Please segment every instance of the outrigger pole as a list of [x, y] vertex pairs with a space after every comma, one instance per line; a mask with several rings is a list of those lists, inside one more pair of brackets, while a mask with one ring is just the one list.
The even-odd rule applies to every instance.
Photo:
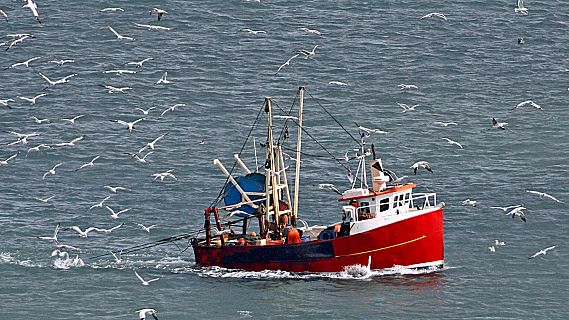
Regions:
[[300, 170], [301, 160], [300, 162], [301, 152], [301, 137], [303, 129], [302, 124], [303, 105], [304, 91], [305, 89], [302, 85], [299, 89], [299, 105], [298, 128], [297, 141], [296, 156], [296, 160], [295, 179], [293, 207], [292, 218], [292, 223], [293, 227], [296, 227], [298, 212], [299, 184]]

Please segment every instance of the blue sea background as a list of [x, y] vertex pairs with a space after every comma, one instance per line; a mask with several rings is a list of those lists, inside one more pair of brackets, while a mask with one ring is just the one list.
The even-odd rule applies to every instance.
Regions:
[[[515, 1], [309, 1], [285, 0], [237, 1], [37, 1], [42, 23], [37, 23], [23, 1], [3, 0], [0, 7], [10, 18], [0, 21], [0, 42], [9, 41], [7, 34], [32, 33], [37, 36], [0, 53], [0, 99], [15, 99], [10, 108], [0, 106], [0, 161], [18, 153], [17, 157], [0, 167], [0, 307], [3, 317], [11, 319], [135, 319], [137, 309], [154, 307], [160, 319], [557, 319], [568, 319], [569, 258], [567, 246], [568, 157], [569, 15], [566, 1], [526, 1], [528, 16], [514, 13]], [[239, 151], [266, 96], [271, 96], [278, 107], [288, 111], [299, 85], [306, 87], [304, 126], [332, 154], [339, 159], [357, 144], [321, 109], [322, 105], [353, 135], [358, 136], [356, 124], [389, 132], [370, 136], [386, 167], [418, 184], [418, 191], [437, 193], [438, 200], [445, 202], [445, 269], [437, 271], [378, 270], [365, 274], [293, 274], [279, 271], [251, 272], [197, 267], [185, 241], [124, 255], [122, 264], [98, 254], [201, 229], [204, 209], [216, 198], [226, 178], [211, 162], [215, 157], [231, 168], [233, 154]], [[328, 224], [341, 218], [336, 195], [313, 185], [332, 182], [341, 189], [349, 188], [346, 171], [312, 140], [305, 136], [300, 201], [301, 217], [310, 224]], [[92, 233], [81, 239], [75, 231], [61, 230], [60, 242], [81, 247], [85, 267], [74, 267], [50, 256], [53, 245], [36, 237], [51, 235], [56, 225], [109, 228], [124, 222], [122, 227], [111, 233]], [[88, 209], [110, 194], [104, 185], [119, 185], [129, 189], [112, 196], [105, 204], [117, 209], [132, 208], [114, 221], [105, 208]], [[137, 163], [130, 155], [165, 132], [146, 164]], [[516, 204], [526, 207], [526, 223], [490, 207]], [[84, 134], [76, 146], [27, 153], [32, 145], [66, 142]], [[134, 108], [157, 107], [130, 132], [112, 120], [134, 121], [143, 115]], [[308, 59], [298, 56], [275, 76], [276, 69], [300, 49], [310, 50], [317, 44], [316, 54]], [[9, 131], [40, 133], [26, 144], [7, 145], [17, 140]], [[39, 72], [54, 80], [76, 73], [69, 83], [47, 88]], [[418, 160], [428, 160], [435, 173], [421, 171], [415, 176], [409, 167]], [[154, 181], [152, 174], [172, 169], [178, 180]], [[134, 88], [124, 94], [109, 94], [101, 85]], [[241, 156], [250, 167], [255, 167], [251, 142]], [[492, 117], [508, 123], [507, 130], [490, 130]], [[168, 11], [160, 22], [147, 11], [156, 6]], [[518, 103], [531, 99], [545, 110], [526, 107], [512, 110]], [[143, 287], [134, 275], [134, 269], [146, 278], [161, 279]], [[562, 204], [526, 191], [544, 191], [562, 200]], [[419, 18], [430, 12], [444, 13], [449, 20]], [[397, 103], [420, 104], [415, 111], [404, 113]], [[17, 96], [30, 97], [47, 92], [33, 106]], [[118, 75], [102, 73], [114, 69], [130, 69], [138, 73]], [[147, 30], [134, 23], [164, 26], [172, 30]], [[117, 40], [107, 26], [136, 40]], [[29, 67], [7, 67], [38, 55]], [[153, 57], [139, 69], [124, 64]], [[547, 254], [528, 260], [534, 252], [555, 245]], [[62, 161], [55, 175], [41, 179], [45, 172]], [[60, 119], [84, 114], [73, 126]], [[75, 170], [98, 155], [95, 167]], [[135, 223], [158, 225], [148, 234]], [[62, 67], [48, 61], [57, 59], [75, 59]], [[399, 90], [398, 84], [417, 84], [417, 90]], [[497, 239], [506, 242], [492, 253], [488, 248]], [[167, 71], [170, 85], [154, 84]], [[454, 121], [458, 126], [439, 127], [435, 121]], [[50, 118], [50, 124], [36, 124], [31, 117]], [[125, 12], [99, 12], [105, 7], [121, 7]], [[460, 205], [466, 198], [478, 201], [477, 207]], [[464, 149], [445, 143], [444, 137], [460, 142]], [[161, 116], [163, 110], [176, 104], [186, 104]], [[303, 32], [302, 27], [320, 30], [321, 35]], [[260, 126], [254, 133], [258, 144], [263, 133]], [[244, 28], [267, 31], [253, 36]], [[347, 86], [330, 85], [330, 81], [343, 81]], [[36, 200], [55, 195], [47, 204]]]

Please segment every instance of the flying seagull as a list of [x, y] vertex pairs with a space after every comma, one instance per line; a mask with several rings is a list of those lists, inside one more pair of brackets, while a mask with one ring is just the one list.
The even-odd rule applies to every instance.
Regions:
[[142, 285], [147, 286], [152, 282], [155, 281], [159, 280], [161, 278], [155, 278], [147, 280], [145, 280], [136, 272], [138, 271], [134, 271], [134, 272], [136, 276], [142, 283]]
[[148, 233], [150, 232], [150, 229], [154, 228], [158, 225], [151, 225], [147, 227], [145, 225], [138, 223], [135, 224], [139, 227], [140, 227], [140, 228]]
[[431, 173], [433, 173], [433, 171], [430, 167], [428, 162], [426, 161], [419, 161], [415, 163], [410, 167], [410, 169], [411, 167], [416, 175], [419, 168], [423, 168], [430, 172]]
[[156, 13], [158, 17], [158, 20], [161, 20], [163, 16], [163, 15], [167, 13], [165, 10], [154, 7], [149, 11], [150, 15]]
[[112, 32], [114, 33], [118, 40], [135, 40], [134, 38], [120, 35], [117, 31], [116, 31], [110, 26], [108, 26], [108, 29]]
[[132, 131], [134, 128], [135, 124], [136, 124], [141, 121], [145, 119], [144, 118], [140, 118], [132, 122], [128, 122], [121, 120], [112, 120], [110, 121], [118, 123], [125, 126], [126, 126], [129, 132], [133, 132]]
[[445, 21], [448, 21], [447, 17], [444, 14], [436, 12], [431, 12], [433, 13], [430, 13], [421, 17], [421, 19], [429, 18], [434, 17], [439, 18]]
[[319, 189], [325, 189], [330, 190], [340, 195], [342, 194], [336, 187], [334, 184], [328, 183], [322, 183], [317, 185]]
[[276, 76], [281, 70], [283, 68], [286, 66], [290, 65], [290, 62], [295, 58], [299, 56], [299, 54], [296, 54], [294, 55], [286, 61], [286, 62], [279, 66], [278, 70], [275, 73]]
[[34, 57], [22, 62], [17, 63], [13, 64], [9, 67], [7, 68], [14, 68], [22, 65], [26, 67], [29, 67], [29, 63], [30, 63], [36, 60], [41, 59], [41, 57], [37, 56], [39, 57]]
[[537, 104], [532, 100], [528, 100], [521, 102], [515, 106], [512, 110], [513, 110], [526, 106], [530, 106], [535, 108], [541, 111], [545, 111], [544, 110], [541, 106]]
[[362, 126], [361, 126], [356, 123], [355, 123], [359, 130], [360, 130], [360, 134], [368, 136], [372, 133], [379, 134], [385, 134], [388, 133], [379, 129], [372, 129]]
[[541, 198], [545, 197], [550, 199], [559, 203], [564, 203], [553, 196], [550, 195], [544, 192], [542, 192], [531, 190], [526, 190], [526, 192], [539, 195], [540, 199]]
[[31, 98], [20, 96], [18, 96], [18, 98], [26, 101], [30, 102], [30, 105], [35, 105], [38, 98], [42, 97], [47, 95], [47, 93], [43, 93]]
[[494, 118], [492, 118], [492, 128], [490, 128], [490, 129], [494, 128], [497, 129], [505, 130], [507, 128], [505, 128], [508, 123], [506, 122], [499, 122]]
[[244, 30], [243, 28], [243, 31], [247, 31], [250, 34], [256, 35], [260, 33], [266, 33], [266, 31], [262, 30], [253, 30], [249, 28], [245, 28]]
[[39, 236], [38, 239], [45, 240], [49, 240], [55, 243], [59, 243], [58, 242], [57, 236], [60, 230], [60, 226], [59, 222], [56, 226], [56, 227], [52, 236]]
[[91, 158], [93, 159], [89, 162], [82, 165], [77, 169], [76, 170], [76, 171], [87, 167], [93, 167], [95, 166], [94, 162], [101, 157], [99, 156], [95, 156], [97, 157]]
[[147, 314], [151, 315], [155, 320], [158, 320], [155, 309], [153, 309], [147, 308], [149, 309], [145, 309], [137, 310], [136, 313], [138, 313], [140, 320], [145, 320]]
[[167, 72], [164, 72], [164, 74], [162, 76], [155, 84], [170, 84], [171, 82], [171, 81], [167, 79]]
[[25, 8], [29, 8], [31, 11], [34, 17], [38, 23], [41, 23], [41, 19], [38, 12], [38, 8], [36, 3], [35, 3], [31, 0], [27, 0], [27, 4], [22, 7]]
[[307, 58], [315, 55], [315, 52], [316, 48], [320, 45], [315, 45], [311, 51], [306, 50], [304, 49], [296, 51], [297, 52], [300, 54], [302, 54]]
[[519, 216], [522, 221], [526, 222], [526, 220], [525, 215], [523, 210], [526, 210], [526, 208], [522, 206], [519, 206], [514, 208], [505, 215], [512, 215], [513, 220], [516, 216]]
[[519, 13], [523, 15], [528, 15], [528, 10], [524, 5], [524, 1], [522, 0], [518, 0], [517, 3], [517, 5], [514, 10], [515, 10], [515, 13]]
[[57, 164], [53, 167], [53, 168], [44, 173], [42, 179], [45, 179], [48, 174], [55, 175], [56, 173], [55, 171], [58, 167], [62, 165], [63, 164], [62, 162]]
[[317, 35], [321, 35], [321, 32], [319, 30], [306, 28], [307, 27], [301, 27], [300, 30], [302, 30], [306, 32], [307, 33], [312, 33]]
[[550, 250], [554, 249], [557, 246], [555, 245], [554, 245], [541, 250], [537, 252], [528, 258], [529, 259], [535, 258], [536, 257], [540, 255], [544, 255]]
[[153, 60], [153, 58], [146, 58], [140, 61], [138, 61], [130, 62], [126, 63], [126, 65], [133, 65], [137, 68], [138, 68], [142, 67], [144, 63], [150, 60]]
[[7, 22], [8, 22], [8, 17], [6, 13], [2, 10], [0, 8], [0, 14], [4, 16]]
[[448, 138], [442, 138], [448, 142], [448, 144], [454, 145], [453, 144], [458, 146], [459, 148], [463, 149], [463, 146], [459, 143]]
[[119, 214], [126, 212], [132, 209], [130, 208], [122, 209], [122, 210], [115, 212], [111, 207], [107, 206], [104, 207], [111, 213], [111, 217], [114, 219], [118, 219], [119, 218]]

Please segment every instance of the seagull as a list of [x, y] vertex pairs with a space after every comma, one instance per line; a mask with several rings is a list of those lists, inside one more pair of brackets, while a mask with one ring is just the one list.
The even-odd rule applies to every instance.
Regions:
[[492, 206], [489, 208], [499, 209], [505, 212], [509, 210], [514, 208], [521, 207], [521, 205], [510, 205], [512, 206], [502, 207], [496, 206]]
[[36, 104], [36, 100], [39, 98], [47, 95], [47, 93], [43, 93], [31, 98], [20, 96], [17, 97], [19, 98], [26, 101], [30, 102], [30, 105], [34, 105]]
[[504, 127], [509, 123], [505, 122], [496, 122], [498, 121], [494, 118], [492, 118], [492, 128], [494, 128], [503, 130], [507, 129]]
[[[161, 278], [156, 278], [148, 280], [144, 280], [137, 272], [138, 271], [134, 271], [134, 272], [136, 276], [142, 283], [142, 285], [147, 286], [152, 282], [155, 281], [159, 280]], [[141, 319], [143, 319], [142, 317]]]
[[266, 33], [266, 31], [262, 30], [253, 30], [248, 28], [244, 28], [246, 29], [243, 29], [243, 31], [246, 31], [250, 34], [256, 35], [260, 33]]
[[175, 170], [174, 169], [170, 169], [165, 172], [161, 173], [156, 173], [151, 175], [155, 177], [154, 180], [157, 180], [159, 177], [161, 181], [165, 181], [163, 180], [167, 177], [170, 177], [174, 179], [174, 180], [178, 180], [177, 179], [171, 172]]
[[319, 189], [325, 189], [330, 190], [336, 193], [341, 195], [342, 193], [338, 190], [334, 184], [328, 183], [322, 183], [317, 185]]
[[403, 109], [402, 113], [405, 113], [409, 111], [414, 111], [416, 107], [420, 106], [418, 105], [408, 106], [407, 104], [401, 103], [396, 103]]
[[131, 90], [134, 88], [128, 87], [119, 87], [121, 88], [111, 86], [109, 85], [99, 85], [101, 86], [108, 90], [108, 93], [125, 93], [126, 90]]
[[278, 70], [275, 73], [276, 76], [280, 70], [286, 66], [291, 64], [289, 63], [295, 58], [299, 56], [299, 54], [296, 54], [294, 55], [286, 61], [286, 62], [279, 66]]
[[503, 246], [507, 244], [503, 241], [500, 241], [496, 239], [495, 238], [495, 242], [494, 245], [497, 246]]
[[430, 167], [428, 162], [426, 161], [419, 161], [415, 163], [409, 168], [412, 168], [414, 170], [414, 174], [417, 174], [417, 172], [420, 167], [425, 169], [431, 173], [433, 173], [432, 169]]
[[74, 125], [76, 120], [80, 118], [86, 116], [84, 115], [80, 115], [70, 118], [63, 118], [60, 120], [65, 121], [66, 121], [73, 125]]
[[526, 192], [539, 195], [540, 199], [541, 198], [545, 197], [555, 201], [559, 203], [563, 203], [563, 202], [552, 196], [544, 192], [542, 192], [531, 190], [526, 190]]
[[18, 136], [18, 140], [14, 142], [8, 144], [5, 146], [9, 146], [14, 145], [19, 143], [26, 144], [28, 143], [27, 139], [31, 137], [37, 136], [40, 134], [33, 132], [35, 133], [25, 134], [19, 134]]
[[524, 1], [522, 0], [518, 0], [517, 3], [517, 5], [515, 9], [515, 13], [519, 13], [523, 15], [528, 15], [528, 10], [524, 5]]
[[4, 16], [7, 22], [8, 22], [8, 17], [6, 13], [2, 10], [0, 8], [0, 14]]
[[119, 75], [126, 74], [135, 74], [138, 72], [130, 70], [125, 70], [119, 69], [117, 70], [109, 70], [103, 71], [103, 73], [108, 74], [115, 74]]
[[457, 123], [453, 122], [444, 122], [436, 121], [438, 122], [434, 122], [434, 123], [443, 127], [448, 127], [450, 125], [458, 125]]
[[138, 68], [142, 67], [144, 63], [150, 60], [153, 60], [153, 58], [147, 58], [140, 61], [136, 62], [129, 62], [125, 64], [127, 65], [135, 65], [137, 69]]
[[50, 256], [52, 257], [57, 256], [61, 258], [65, 258], [66, 261], [69, 257], [68, 252], [59, 250], [60, 249], [53, 250]]
[[8, 162], [13, 159], [17, 157], [19, 153], [17, 153], [13, 155], [4, 160], [0, 160], [0, 166], [7, 165], [8, 165]]
[[54, 63], [58, 65], [59, 66], [61, 66], [65, 64], [66, 63], [72, 63], [76, 61], [69, 59], [63, 59], [61, 60], [51, 60], [48, 62], [53, 63]]
[[135, 224], [145, 231], [149, 233], [150, 231], [150, 229], [154, 228], [158, 225], [152, 225], [147, 227], [142, 224], [138, 223]]
[[452, 144], [456, 145], [462, 149], [463, 149], [463, 146], [459, 143], [448, 138], [442, 138], [445, 140], [450, 144], [452, 145]]
[[522, 221], [526, 222], [525, 214], [524, 214], [523, 210], [527, 209], [526, 208], [522, 206], [518, 206], [520, 207], [516, 207], [507, 213], [505, 214], [510, 215], [511, 213], [513, 219], [514, 218], [517, 216], [519, 216]]
[[72, 264], [73, 266], [77, 267], [81, 267], [85, 265], [84, 261], [80, 258], [78, 254], [77, 254], [75, 258], [73, 259]]
[[121, 190], [126, 191], [127, 189], [123, 187], [118, 186], [116, 187], [111, 186], [107, 185], [105, 186], [104, 187], [108, 189], [113, 193], [117, 193], [117, 191]]
[[43, 178], [41, 179], [45, 179], [48, 174], [55, 175], [56, 171], [55, 173], [56, 168], [57, 168], [63, 164], [62, 162], [57, 164], [56, 164], [53, 168], [44, 173]]
[[135, 40], [135, 39], [131, 37], [123, 36], [118, 33], [110, 26], [108, 26], [108, 29], [114, 33], [118, 40]]
[[59, 143], [54, 145], [54, 146], [58, 147], [71, 146], [75, 146], [75, 143], [83, 139], [86, 136], [82, 135], [76, 138], [75, 138], [68, 142]]
[[139, 314], [139, 316], [140, 320], [145, 320], [146, 318], [146, 314], [148, 314], [152, 315], [155, 320], [158, 320], [155, 309], [141, 309], [141, 310], [134, 311]]
[[331, 81], [329, 81], [328, 84], [331, 85], [347, 86], [348, 84], [344, 82], [333, 80]]
[[488, 248], [490, 252], [495, 252], [496, 250], [495, 246], [491, 245], [493, 246], [489, 246]]
[[105, 206], [106, 209], [110, 211], [111, 215], [111, 216], [113, 219], [117, 219], [119, 218], [119, 214], [126, 212], [130, 210], [131, 210], [131, 208], [127, 208], [116, 212], [110, 207], [109, 206]]
[[301, 27], [300, 30], [302, 30], [308, 33], [312, 33], [317, 35], [321, 35], [321, 32], [315, 29], [310, 29], [305, 27]]
[[21, 35], [15, 35], [18, 36], [17, 39], [13, 40], [8, 47], [4, 50], [7, 51], [17, 44], [21, 43], [25, 40], [31, 38], [35, 38], [35, 36], [33, 35], [28, 34], [25, 34]]
[[155, 148], [155, 144], [165, 136], [168, 134], [166, 133], [167, 134], [163, 134], [152, 141], [148, 143], [142, 148], [137, 152], [140, 153], [148, 148], [149, 148], [152, 150], [156, 149]]
[[27, 150], [27, 154], [29, 154], [31, 152], [39, 152], [42, 147], [47, 149], [52, 148], [49, 145], [45, 144], [39, 144], [38, 146], [32, 147]]
[[184, 104], [177, 104], [173, 105], [173, 106], [166, 109], [161, 113], [161, 116], [165, 116], [163, 115], [166, 114], [166, 113], [171, 111], [175, 111], [175, 108], [182, 106], [187, 106]]
[[310, 56], [314, 56], [315, 54], [315, 52], [316, 48], [320, 45], [315, 45], [311, 51], [304, 50], [304, 49], [296, 51], [297, 52], [306, 56], [304, 57], [307, 58]]
[[535, 108], [541, 111], [544, 111], [544, 109], [533, 101], [531, 100], [526, 100], [516, 105], [512, 110], [514, 110], [518, 108], [526, 106], [530, 106]]
[[2, 105], [8, 107], [10, 109], [11, 109], [13, 108], [9, 106], [10, 101], [11, 102], [15, 102], [15, 100], [13, 99], [0, 99], [0, 105]]
[[476, 205], [477, 201], [468, 199], [467, 199], [462, 202], [463, 207], [464, 206], [467, 205], [471, 206], [476, 207]]
[[39, 57], [34, 57], [22, 62], [16, 63], [11, 65], [9, 68], [14, 68], [23, 65], [26, 67], [29, 67], [29, 63], [36, 60], [41, 59], [41, 57], [37, 56]]
[[148, 28], [146, 29], [153, 30], [164, 30], [169, 31], [173, 28], [171, 28], [160, 26], [151, 25], [135, 23], [136, 26], [141, 27]]
[[100, 12], [114, 12], [119, 11], [124, 12], [125, 10], [119, 7], [110, 7], [102, 9], [101, 8]]
[[79, 233], [79, 236], [84, 238], [88, 237], [88, 233], [94, 231], [99, 231], [98, 228], [92, 227], [87, 228], [85, 231], [81, 230], [78, 226], [74, 226], [65, 229], [67, 230], [71, 229]]
[[413, 84], [399, 84], [398, 87], [402, 90], [414, 89], [418, 89], [419, 88], [415, 85]]
[[144, 115], [148, 115], [150, 111], [156, 108], [154, 105], [153, 107], [151, 107], [146, 110], [145, 110], [141, 108], [135, 108], [135, 110], [137, 110], [141, 111]]
[[55, 228], [54, 232], [52, 236], [39, 236], [38, 239], [45, 240], [50, 240], [55, 243], [59, 243], [58, 242], [57, 236], [60, 230], [60, 224], [58, 223]]
[[154, 13], [156, 13], [158, 17], [158, 20], [161, 20], [163, 15], [167, 13], [166, 11], [158, 8], [154, 7], [149, 12], [151, 16]]
[[541, 250], [537, 252], [528, 258], [529, 259], [535, 258], [536, 257], [540, 255], [544, 255], [550, 250], [554, 249], [557, 246], [555, 245], [554, 245]]
[[38, 23], [41, 23], [41, 19], [37, 10], [37, 4], [35, 3], [31, 0], [27, 0], [27, 4], [22, 7], [24, 8], [28, 8], [31, 10], [34, 17], [36, 19]]
[[427, 18], [436, 17], [442, 19], [446, 21], [448, 21], [447, 17], [444, 14], [436, 12], [434, 12], [427, 14], [420, 18], [423, 19]]
[[141, 158], [138, 154], [134, 154], [132, 155], [137, 161], [137, 162], [145, 164], [148, 163], [146, 159], [146, 157], [153, 153], [152, 151], [146, 154]]
[[51, 196], [47, 198], [34, 198], [37, 200], [44, 203], [49, 203], [47, 202], [55, 197], [55, 195], [54, 195], [52, 196]]
[[132, 132], [133, 128], [134, 130], [134, 125], [139, 122], [143, 120], [144, 120], [144, 118], [140, 118], [132, 122], [128, 122], [121, 120], [110, 120], [112, 121], [120, 124], [126, 126], [129, 132]]
[[355, 123], [358, 128], [359, 128], [360, 132], [360, 134], [365, 133], [366, 136], [368, 136], [372, 133], [379, 134], [384, 134], [388, 133], [379, 129], [372, 129], [361, 126], [360, 126], [356, 123]]
[[76, 171], [87, 167], [93, 167], [95, 166], [94, 161], [95, 161], [101, 157], [99, 156], [95, 156], [97, 157], [94, 157], [91, 161], [80, 166]]
[[525, 39], [523, 37], [519, 37], [518, 40], [518, 44], [522, 45], [523, 44], [525, 43]]
[[118, 264], [122, 262], [122, 260], [123, 259], [119, 258], [120, 254], [120, 252], [118, 257], [114, 252], [110, 251], [111, 254], [114, 258], [116, 263]]
[[155, 84], [169, 84], [172, 82], [169, 80], [167, 80], [167, 72], [164, 72], [164, 74], [162, 76]]
[[69, 78], [76, 76], [78, 75], [76, 74], [72, 74], [65, 77], [61, 79], [54, 81], [51, 80], [47, 77], [41, 73], [39, 73], [49, 84], [49, 86], [53, 86], [59, 84], [61, 84], [69, 82]]
[[36, 116], [32, 116], [32, 117], [37, 124], [49, 123], [51, 122], [50, 120], [46, 118], [42, 119], [37, 118]]
[[98, 227], [96, 231], [101, 232], [110, 233], [115, 230], [123, 226], [125, 224], [123, 223], [122, 223], [118, 225], [109, 229], [99, 228]]
[[102, 208], [104, 203], [104, 202], [110, 198], [112, 197], [110, 196], [108, 196], [106, 197], [98, 203], [94, 205], [93, 205], [88, 209], [91, 210], [94, 208]]

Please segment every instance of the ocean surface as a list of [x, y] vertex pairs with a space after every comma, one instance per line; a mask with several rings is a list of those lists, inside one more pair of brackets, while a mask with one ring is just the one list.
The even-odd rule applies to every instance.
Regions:
[[[0, 308], [5, 319], [137, 319], [136, 309], [155, 308], [160, 319], [569, 319], [569, 254], [568, 239], [569, 166], [568, 111], [569, 83], [569, 12], [566, 1], [526, 1], [529, 15], [514, 13], [515, 1], [315, 1], [311, 0], [109, 1], [36, 1], [42, 23], [37, 23], [22, 1], [2, 0], [0, 7], [8, 16], [8, 22], [0, 18], [0, 65], [0, 99], [15, 99], [0, 108], [0, 161], [18, 154], [0, 167]], [[340, 189], [349, 188], [346, 172], [329, 154], [340, 159], [357, 144], [320, 106], [332, 114], [354, 137], [359, 135], [355, 124], [388, 132], [369, 137], [388, 168], [418, 184], [418, 191], [437, 192], [438, 201], [445, 201], [445, 267], [441, 270], [414, 271], [403, 268], [327, 274], [298, 274], [274, 271], [252, 272], [195, 267], [192, 249], [183, 241], [123, 255], [120, 264], [105, 253], [201, 229], [204, 209], [215, 200], [226, 178], [211, 162], [217, 157], [230, 169], [234, 153], [238, 153], [267, 95], [272, 97], [279, 110], [289, 110], [299, 86], [306, 86], [304, 126], [328, 152], [305, 135], [299, 215], [310, 224], [325, 224], [340, 220], [340, 206], [334, 193], [313, 186], [320, 183], [333, 183]], [[50, 236], [60, 222], [59, 242], [79, 247], [84, 266], [73, 262], [77, 252], [69, 249], [69, 258], [50, 256], [55, 246], [37, 236]], [[527, 223], [490, 207], [523, 204]], [[163, 134], [144, 165], [131, 155]], [[111, 233], [92, 232], [84, 239], [69, 227], [109, 228], [125, 223]], [[74, 146], [46, 148], [34, 153], [27, 150], [40, 144], [54, 145], [83, 136]], [[36, 35], [6, 50], [11, 42], [5, 35], [20, 33]], [[427, 160], [435, 173], [420, 170], [416, 176], [409, 167], [418, 160]], [[276, 72], [298, 50], [316, 47], [315, 54], [306, 59], [301, 55]], [[251, 141], [241, 156], [250, 167], [255, 167]], [[53, 81], [77, 73], [66, 83], [48, 87], [40, 72]], [[131, 133], [115, 120], [134, 121], [143, 117]], [[153, 174], [169, 170], [177, 179], [154, 180]], [[10, 131], [39, 134], [22, 143]], [[168, 11], [160, 21], [148, 12], [154, 6]], [[133, 88], [123, 93], [107, 93], [105, 85]], [[491, 129], [491, 118], [508, 123], [505, 130]], [[512, 109], [530, 98], [545, 111], [529, 106]], [[431, 12], [442, 12], [449, 20], [421, 17]], [[113, 219], [105, 205], [117, 210], [132, 208]], [[153, 57], [139, 69], [125, 63]], [[557, 247], [533, 259], [527, 257], [550, 245]], [[161, 278], [143, 287], [133, 271], [146, 279]], [[405, 114], [397, 103], [420, 105]], [[546, 192], [562, 202], [530, 193], [526, 190]], [[150, 30], [137, 24], [163, 26], [171, 30]], [[118, 40], [109, 27], [134, 40]], [[119, 69], [137, 71], [120, 75], [103, 72]], [[24, 66], [10, 66], [34, 57], [42, 57]], [[44, 93], [33, 105], [22, 99]], [[156, 225], [148, 234], [135, 224]], [[155, 84], [166, 71], [170, 84]], [[415, 84], [418, 89], [400, 90], [398, 84]], [[104, 185], [128, 188], [112, 194]], [[465, 199], [477, 200], [477, 207], [461, 205]], [[99, 12], [106, 7], [120, 7], [125, 11]], [[98, 155], [93, 167], [78, 168]], [[50, 123], [36, 123], [31, 116], [50, 119]], [[74, 59], [60, 67], [51, 60]], [[254, 134], [258, 145], [263, 132], [259, 126]], [[446, 143], [443, 137], [459, 142], [463, 148]], [[55, 175], [43, 174], [60, 162]], [[320, 30], [320, 35], [303, 31], [303, 27]], [[146, 117], [137, 108], [153, 108]], [[506, 244], [490, 250], [496, 239]], [[60, 119], [80, 116], [73, 124]], [[109, 195], [103, 206], [89, 209]], [[458, 123], [443, 128], [437, 121]], [[266, 32], [249, 34], [247, 28]], [[36, 199], [55, 196], [45, 203]]]

